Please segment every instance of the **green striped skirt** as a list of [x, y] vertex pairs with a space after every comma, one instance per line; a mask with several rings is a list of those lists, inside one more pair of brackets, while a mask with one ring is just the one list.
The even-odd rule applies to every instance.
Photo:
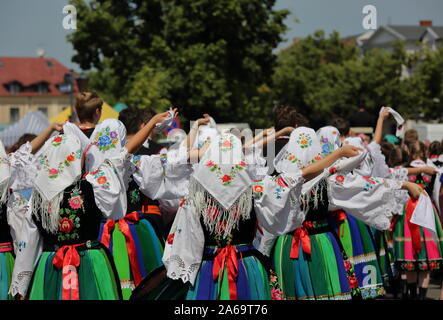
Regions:
[[[78, 276], [78, 288], [80, 300], [118, 300], [122, 299], [118, 276], [114, 264], [110, 255], [106, 248], [98, 244], [90, 248], [77, 250], [80, 258], [79, 266], [76, 269]], [[63, 284], [62, 269], [54, 266], [53, 261], [57, 251], [44, 251], [41, 256], [36, 267], [30, 284], [29, 295], [29, 300], [62, 300], [62, 290]]]

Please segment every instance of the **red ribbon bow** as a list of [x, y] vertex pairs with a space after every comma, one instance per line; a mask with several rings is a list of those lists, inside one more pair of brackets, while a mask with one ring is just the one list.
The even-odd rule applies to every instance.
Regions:
[[238, 264], [236, 250], [234, 246], [228, 245], [226, 247], [219, 249], [216, 256], [214, 260], [213, 271], [213, 279], [216, 280], [219, 276], [222, 280], [224, 270], [225, 262], [227, 268], [230, 299], [233, 300], [237, 300], [237, 292], [236, 285], [235, 281], [238, 275]]
[[411, 222], [410, 220], [417, 204], [418, 204], [418, 199], [416, 199], [412, 197], [410, 197], [406, 206], [406, 217], [409, 228], [411, 233], [412, 243], [413, 248], [415, 253], [418, 255], [420, 252], [422, 248], [422, 244], [420, 234], [420, 230], [419, 226]]
[[78, 277], [77, 268], [80, 264], [80, 257], [77, 251], [76, 247], [84, 245], [84, 243], [80, 244], [72, 245], [67, 245], [60, 248], [57, 252], [52, 262], [55, 267], [62, 270], [62, 300], [79, 300], [79, 292]]
[[299, 258], [299, 254], [300, 240], [302, 244], [302, 249], [305, 253], [310, 254], [311, 254], [311, 245], [308, 230], [306, 230], [310, 227], [312, 227], [312, 223], [310, 224], [305, 224], [304, 222], [303, 227], [301, 227], [296, 229], [293, 236], [290, 254], [290, 258], [294, 259], [298, 259]]
[[344, 222], [347, 218], [346, 214], [343, 210], [339, 209], [331, 212], [332, 216], [334, 216], [337, 220], [338, 226], [339, 224], [338, 231], [338, 236], [341, 237], [344, 235]]
[[[136, 245], [129, 228], [128, 222], [135, 222], [139, 221], [139, 217], [138, 212], [135, 211], [126, 215], [123, 219], [118, 220], [119, 229], [125, 237], [126, 245], [131, 268], [134, 279], [135, 286], [137, 286], [141, 281], [143, 277], [142, 277], [138, 262], [136, 251]], [[101, 240], [101, 241], [108, 249], [110, 246], [110, 239], [116, 223], [112, 220], [109, 220], [105, 223]]]

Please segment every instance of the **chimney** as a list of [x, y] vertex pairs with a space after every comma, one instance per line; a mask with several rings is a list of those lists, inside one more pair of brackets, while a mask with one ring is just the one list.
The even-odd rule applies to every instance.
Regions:
[[420, 26], [432, 26], [432, 21], [430, 20], [420, 20]]

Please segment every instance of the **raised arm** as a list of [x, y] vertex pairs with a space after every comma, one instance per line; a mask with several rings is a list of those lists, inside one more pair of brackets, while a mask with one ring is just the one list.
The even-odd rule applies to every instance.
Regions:
[[334, 152], [320, 160], [303, 169], [302, 170], [302, 175], [305, 180], [308, 181], [314, 178], [318, 175], [323, 172], [324, 169], [330, 166], [334, 163], [339, 159], [343, 157], [353, 157], [358, 155], [358, 151], [361, 151], [361, 149], [353, 146], [344, 146], [334, 151]]
[[51, 136], [54, 131], [60, 131], [63, 129], [63, 125], [60, 123], [54, 123], [49, 126], [39, 135], [31, 141], [32, 152], [33, 154], [37, 153], [44, 144], [49, 137]]
[[193, 145], [196, 137], [197, 135], [198, 129], [200, 125], [205, 125], [209, 123], [209, 118], [211, 117], [207, 114], [203, 114], [204, 118], [201, 118], [195, 121], [189, 132], [189, 133], [186, 138], [185, 147], [188, 149], [192, 148]]
[[[271, 141], [281, 136], [290, 135], [295, 128], [291, 127], [287, 127], [271, 134], [269, 134], [269, 130], [267, 133], [266, 131], [267, 136], [263, 138], [264, 134], [263, 132], [262, 135], [261, 139], [255, 139], [259, 141], [252, 142], [257, 146], [262, 147], [266, 145]], [[249, 146], [250, 145], [252, 140], [246, 144], [245, 143], [245, 147]]]
[[[160, 123], [169, 118], [170, 112], [166, 112], [160, 113], [156, 115], [141, 129], [126, 143], [125, 147], [129, 153], [134, 153], [146, 140], [154, 128], [157, 123]], [[174, 117], [177, 115], [177, 109], [173, 109]]]
[[388, 108], [383, 108], [383, 109], [379, 115], [376, 127], [373, 141], [378, 144], [381, 144], [382, 138], [383, 126], [384, 120], [388, 117], [390, 113], [388, 110]]

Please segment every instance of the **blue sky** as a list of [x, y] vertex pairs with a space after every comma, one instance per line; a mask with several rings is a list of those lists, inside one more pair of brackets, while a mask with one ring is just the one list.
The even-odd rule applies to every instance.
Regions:
[[[434, 25], [443, 26], [443, 0], [277, 0], [275, 9], [288, 9], [292, 12], [285, 22], [290, 29], [284, 37], [289, 40], [295, 37], [303, 37], [319, 29], [323, 29], [328, 33], [335, 29], [345, 36], [357, 34], [365, 31], [362, 26], [363, 13], [362, 8], [369, 4], [375, 5], [377, 9], [377, 20], [378, 26], [387, 24], [402, 25], [417, 25], [420, 20], [432, 20]], [[68, 4], [68, 0], [0, 0], [0, 56], [36, 56], [36, 49], [40, 47], [45, 49], [47, 56], [55, 58], [69, 67], [79, 71], [79, 67], [70, 61], [73, 54], [72, 46], [66, 41], [66, 35], [70, 32], [62, 28], [62, 21], [64, 16], [62, 12], [63, 7]], [[284, 47], [288, 42], [280, 44], [279, 48]], [[298, 23], [294, 23], [294, 18], [300, 19]]]

